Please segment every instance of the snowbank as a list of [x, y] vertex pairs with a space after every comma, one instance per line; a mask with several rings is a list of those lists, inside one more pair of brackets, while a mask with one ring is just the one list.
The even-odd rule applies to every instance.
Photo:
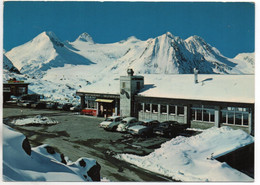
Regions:
[[[9, 127], [3, 124], [3, 180], [6, 181], [91, 181], [95, 179], [90, 177], [89, 173], [93, 172], [93, 168], [97, 168], [94, 170], [100, 170], [100, 167], [97, 162], [93, 159], [83, 157], [74, 162], [69, 161], [66, 157], [57, 153], [50, 147], [46, 145], [42, 145], [34, 148], [30, 148], [30, 145], [23, 134], [15, 131]], [[27, 150], [22, 149], [27, 147]]]
[[32, 118], [16, 119], [11, 122], [14, 125], [20, 125], [18, 126], [25, 125], [35, 125], [42, 124], [49, 125], [56, 124], [59, 122], [55, 120], [44, 116], [38, 115]]
[[138, 156], [130, 154], [119, 154], [115, 157], [119, 159], [124, 160], [140, 167], [172, 178], [176, 180], [185, 181], [253, 181], [253, 179], [242, 173], [232, 168], [226, 163], [222, 163], [214, 159], [214, 157], [220, 156], [254, 142], [254, 138], [241, 130], [233, 130], [228, 127], [222, 127], [220, 128], [211, 128], [198, 135], [188, 138], [180, 136], [169, 141], [161, 145], [161, 148], [157, 149], [153, 152], [146, 156]]

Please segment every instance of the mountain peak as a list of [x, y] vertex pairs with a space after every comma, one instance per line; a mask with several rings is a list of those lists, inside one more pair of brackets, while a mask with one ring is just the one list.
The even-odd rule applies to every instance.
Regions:
[[34, 40], [37, 42], [41, 42], [39, 41], [46, 39], [46, 37], [55, 45], [61, 47], [65, 46], [64, 45], [60, 40], [55, 34], [54, 32], [50, 31], [45, 31], [43, 32], [33, 39]]
[[195, 35], [193, 36], [191, 36], [184, 41], [189, 42], [194, 42], [194, 41], [204, 45], [207, 44], [203, 38], [199, 36]]
[[92, 38], [88, 33], [85, 32], [81, 34], [76, 40], [83, 41], [83, 42], [87, 42], [94, 43], [94, 42]]
[[172, 33], [168, 31], [167, 33], [166, 31], [166, 36], [170, 37], [170, 38], [174, 37]]

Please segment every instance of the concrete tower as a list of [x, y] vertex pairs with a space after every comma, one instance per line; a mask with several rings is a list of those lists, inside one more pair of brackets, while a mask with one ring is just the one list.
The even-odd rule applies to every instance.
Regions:
[[136, 95], [139, 91], [141, 89], [144, 87], [144, 77], [142, 76], [133, 76], [134, 72], [132, 69], [128, 69], [127, 72], [128, 76], [120, 76], [120, 115], [124, 117], [133, 116], [134, 116], [134, 95]]

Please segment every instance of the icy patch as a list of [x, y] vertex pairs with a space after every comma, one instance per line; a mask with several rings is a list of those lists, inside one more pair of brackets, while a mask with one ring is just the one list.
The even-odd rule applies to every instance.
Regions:
[[58, 124], [59, 122], [55, 120], [44, 116], [38, 115], [32, 118], [17, 119], [12, 121], [11, 124], [16, 125], [22, 126], [23, 125], [40, 125], [38, 124], [47, 125]]

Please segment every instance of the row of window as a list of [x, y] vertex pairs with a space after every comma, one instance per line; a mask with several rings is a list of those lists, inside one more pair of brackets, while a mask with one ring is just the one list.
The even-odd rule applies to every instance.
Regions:
[[[221, 110], [222, 114], [221, 119], [221, 123], [228, 124], [237, 125], [248, 126], [249, 113], [249, 109], [247, 108], [233, 107], [226, 107]], [[205, 106], [201, 105], [203, 106], [193, 106], [191, 110], [191, 117], [193, 121], [211, 122], [214, 123], [215, 121], [215, 110], [213, 106]], [[144, 104], [144, 111], [143, 109], [143, 105], [139, 103], [138, 107], [138, 111], [150, 112], [155, 113], [167, 114], [167, 105], [161, 105], [160, 112], [158, 112], [158, 104]], [[184, 115], [184, 106], [168, 105], [168, 110], [170, 115]]]
[[222, 123], [227, 124], [237, 125], [248, 126], [249, 115], [248, 112], [229, 111], [222, 111], [222, 117], [221, 119]]
[[211, 122], [215, 122], [215, 112], [214, 110], [204, 109], [192, 109], [192, 120], [197, 121]]
[[[159, 105], [161, 106], [160, 108], [160, 112], [158, 112], [159, 108], [158, 110], [158, 104], [144, 104], [144, 111], [143, 109], [143, 105], [141, 104], [139, 104], [138, 107], [138, 111], [150, 112], [155, 113], [167, 114], [167, 105]], [[183, 106], [169, 105], [168, 104], [169, 108], [169, 114], [172, 115], [184, 115], [184, 108]]]
[[[228, 124], [237, 125], [248, 126], [249, 112], [248, 114], [249, 110], [248, 108], [232, 107], [226, 107], [221, 110], [222, 115], [221, 118], [221, 123]], [[196, 121], [211, 122], [215, 122], [215, 110], [208, 107], [202, 105], [202, 106], [199, 107], [197, 106], [192, 107], [192, 120]]]
[[[12, 87], [12, 91], [13, 93], [18, 92], [20, 94], [25, 94], [26, 92], [26, 87], [18, 87], [17, 89], [14, 87]], [[4, 87], [3, 90], [5, 92], [11, 92], [11, 87]]]

